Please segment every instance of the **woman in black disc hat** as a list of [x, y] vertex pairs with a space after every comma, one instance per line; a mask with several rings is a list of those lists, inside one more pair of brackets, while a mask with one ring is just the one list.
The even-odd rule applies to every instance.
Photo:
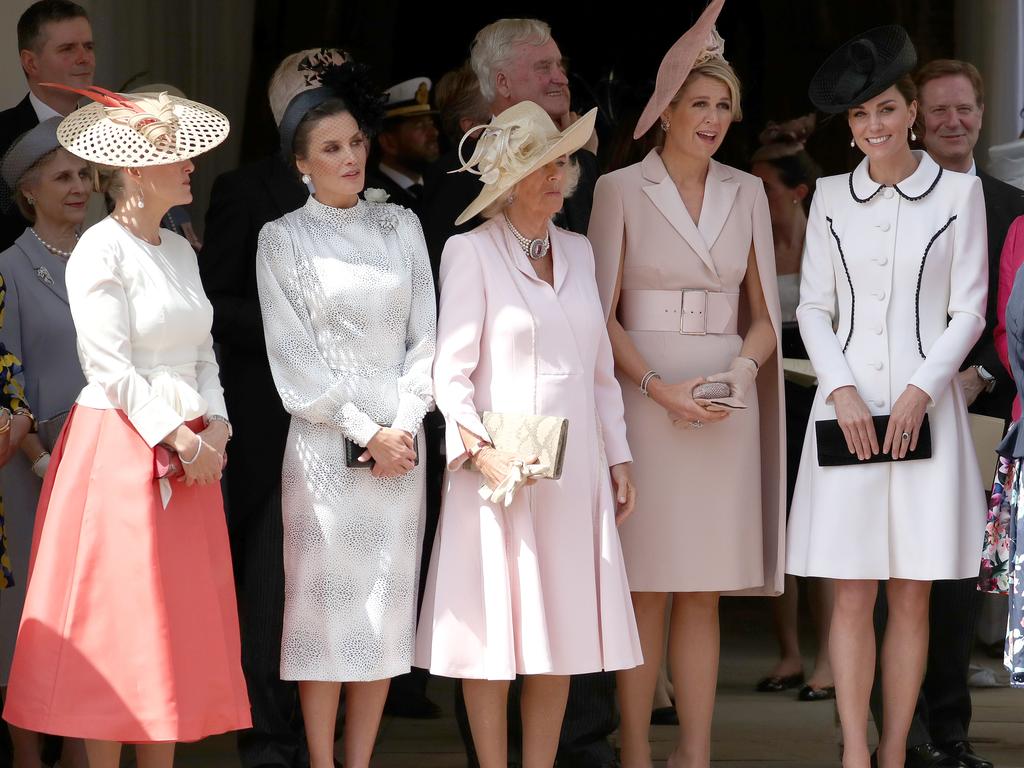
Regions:
[[[854, 145], [866, 156], [851, 173], [819, 179], [809, 215], [797, 319], [818, 383], [789, 520], [787, 572], [836, 580], [830, 647], [844, 741], [845, 768], [904, 766], [906, 739], [926, 664], [930, 582], [977, 576], [986, 513], [963, 393], [955, 375], [984, 328], [987, 287], [986, 222], [981, 186], [976, 177], [945, 171], [924, 152], [909, 149], [917, 110], [916, 93], [908, 74], [916, 62], [915, 48], [900, 26], [874, 28], [841, 46], [819, 69], [808, 88], [811, 101], [824, 112], [847, 115]], [[884, 722], [877, 756], [869, 756], [865, 729], [876, 657], [872, 615], [880, 580], [885, 586], [890, 612], [881, 652]]]

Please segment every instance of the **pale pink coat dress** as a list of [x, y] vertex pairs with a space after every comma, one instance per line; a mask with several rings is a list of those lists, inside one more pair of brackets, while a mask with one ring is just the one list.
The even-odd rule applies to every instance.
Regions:
[[[613, 361], [594, 275], [593, 253], [587, 238], [550, 226], [555, 285], [541, 281], [500, 217], [447, 241], [440, 266], [440, 306], [434, 376], [436, 403], [446, 418], [448, 467], [441, 515], [430, 566], [417, 637], [416, 664], [444, 677], [510, 680], [517, 674], [576, 674], [635, 667], [642, 659], [615, 519], [615, 501], [608, 467], [630, 461], [621, 392], [613, 371]], [[481, 475], [469, 468], [458, 425], [486, 437], [477, 413], [486, 410], [568, 417], [569, 431], [563, 472], [559, 480], [544, 479], [521, 491], [507, 510], [480, 498]]]

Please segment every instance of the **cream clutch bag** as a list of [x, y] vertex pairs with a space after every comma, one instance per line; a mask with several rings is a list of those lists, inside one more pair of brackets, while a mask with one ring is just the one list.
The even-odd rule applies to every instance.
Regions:
[[562, 472], [568, 428], [568, 419], [560, 417], [485, 411], [481, 415], [481, 420], [497, 450], [528, 456], [533, 454], [539, 458], [539, 463], [547, 467], [538, 477], [558, 480]]

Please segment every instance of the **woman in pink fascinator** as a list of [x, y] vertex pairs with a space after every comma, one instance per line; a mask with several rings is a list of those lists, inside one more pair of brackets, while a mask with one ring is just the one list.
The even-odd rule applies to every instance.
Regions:
[[679, 735], [668, 764], [674, 768], [707, 768], [710, 763], [710, 739], [719, 657], [718, 601], [721, 593], [773, 595], [782, 592], [785, 493], [782, 388], [779, 348], [781, 324], [771, 224], [761, 179], [713, 160], [732, 122], [740, 118], [740, 84], [713, 26], [725, 0], [713, 0], [693, 27], [673, 45], [660, 65], [654, 91], [633, 136], [641, 139], [654, 125], [665, 134], [663, 149], [651, 151], [643, 161], [603, 176], [597, 183], [589, 235], [595, 252], [597, 276], [625, 405], [625, 414], [635, 461], [639, 513], [621, 526], [620, 533], [644, 659], [643, 666], [616, 673], [622, 717], [620, 737], [623, 768], [650, 768], [649, 721], [663, 645], [666, 611], [671, 596], [668, 651], [680, 724]]

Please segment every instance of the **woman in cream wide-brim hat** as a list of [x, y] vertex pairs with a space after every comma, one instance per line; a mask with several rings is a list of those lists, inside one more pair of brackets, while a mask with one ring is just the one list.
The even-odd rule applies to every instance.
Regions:
[[[448, 475], [417, 637], [417, 665], [443, 676], [461, 678], [476, 751], [482, 767], [506, 766], [506, 704], [509, 681], [524, 674], [522, 698], [523, 754], [526, 765], [553, 764], [571, 675], [633, 667], [642, 660], [616, 527], [632, 510], [634, 500], [621, 399], [593, 272], [593, 254], [588, 240], [551, 224], [575, 181], [575, 167], [567, 157], [592, 135], [596, 109], [561, 133], [543, 109], [529, 101], [506, 109], [485, 127], [471, 159], [462, 168], [480, 174], [483, 189], [458, 219], [460, 223], [481, 212], [490, 220], [468, 233], [451, 237], [445, 247], [440, 268], [440, 306], [434, 372], [435, 399], [446, 420]], [[478, 414], [483, 411], [563, 417], [569, 421], [562, 476], [519, 486], [512, 479], [528, 472], [529, 456], [496, 450]], [[515, 492], [510, 502], [494, 489]]]
[[[192, 158], [218, 145], [228, 135], [228, 119], [208, 106], [162, 93], [122, 95], [94, 88], [84, 94], [99, 101], [72, 112], [58, 127], [58, 140], [73, 154], [106, 167], [102, 177], [117, 204], [112, 214], [83, 233], [66, 267], [69, 302], [78, 338], [79, 355], [87, 381], [56, 443], [42, 491], [33, 544], [33, 562], [3, 716], [9, 723], [33, 731], [84, 738], [91, 768], [112, 768], [118, 764], [121, 742], [137, 743], [140, 768], [171, 766], [175, 743], [250, 726], [249, 706], [240, 663], [240, 647], [229, 548], [219, 482], [230, 430], [212, 347], [212, 308], [203, 292], [194, 251], [185, 239], [158, 226], [169, 207], [191, 202]], [[162, 478], [162, 456], [180, 468], [180, 476]]]

